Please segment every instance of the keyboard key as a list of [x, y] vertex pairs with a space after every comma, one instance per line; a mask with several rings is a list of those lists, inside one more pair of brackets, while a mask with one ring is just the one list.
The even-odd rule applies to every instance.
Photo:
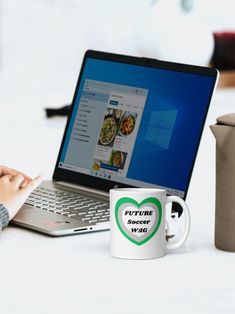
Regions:
[[76, 214], [69, 214], [68, 217], [72, 217], [77, 215]]
[[98, 221], [95, 219], [91, 220], [90, 219], [89, 223], [93, 223]]
[[91, 219], [90, 218], [83, 218], [82, 221], [86, 221]]
[[99, 219], [99, 221], [100, 222], [105, 221], [103, 222], [110, 220], [107, 218], [103, 218]]
[[92, 217], [94, 215], [92, 214], [88, 214], [84, 217]]

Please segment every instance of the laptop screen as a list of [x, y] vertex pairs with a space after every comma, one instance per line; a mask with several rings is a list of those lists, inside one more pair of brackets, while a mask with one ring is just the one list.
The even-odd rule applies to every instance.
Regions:
[[141, 187], [165, 188], [168, 193], [184, 197], [187, 190], [192, 170], [215, 81], [214, 77], [210, 76], [160, 68], [105, 60], [87, 57], [85, 61], [74, 101], [73, 111], [68, 124], [58, 164], [60, 168], [119, 183]]

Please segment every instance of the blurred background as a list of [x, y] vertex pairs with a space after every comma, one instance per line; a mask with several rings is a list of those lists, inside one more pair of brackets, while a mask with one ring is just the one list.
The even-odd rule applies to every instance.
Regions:
[[[235, 8], [235, 0], [117, 0], [0, 0], [0, 133], [1, 155], [0, 163], [9, 165], [36, 174], [40, 171], [48, 177], [51, 175], [63, 132], [66, 119], [62, 118], [52, 119], [45, 119], [45, 107], [59, 107], [71, 102], [84, 53], [88, 49], [93, 49], [201, 65], [213, 64], [220, 69], [226, 69], [225, 74], [230, 78], [220, 85], [235, 85], [235, 43], [235, 20], [234, 16]], [[220, 93], [216, 95], [217, 102], [229, 102], [233, 102], [234, 97], [229, 96], [231, 92], [226, 91], [226, 95]], [[28, 147], [27, 151], [21, 147]]]
[[44, 95], [47, 95], [47, 104], [61, 104], [71, 100], [76, 82], [83, 54], [88, 49], [92, 49], [144, 56], [181, 62], [206, 65], [210, 62], [213, 53], [214, 45], [213, 32], [235, 31], [235, 0], [124, 0], [39, 0], [1, 0], [0, 11], [1, 24], [0, 28], [1, 36], [0, 44], [1, 56], [0, 81], [0, 97], [4, 98], [4, 90], [9, 101], [9, 86], [16, 86], [11, 96], [15, 100], [19, 97], [27, 98], [27, 94], [34, 93], [35, 98], [39, 98], [42, 104], [44, 100]]

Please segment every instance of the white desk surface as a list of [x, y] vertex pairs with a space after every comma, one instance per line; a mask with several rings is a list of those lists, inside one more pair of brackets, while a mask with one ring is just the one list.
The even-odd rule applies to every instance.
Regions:
[[[191, 232], [187, 245], [180, 251], [155, 260], [135, 261], [114, 259], [109, 256], [109, 232], [103, 232], [59, 238], [52, 238], [10, 225], [0, 236], [0, 313], [4, 314], [91, 313], [113, 314], [128, 313], [211, 313], [235, 313], [235, 254], [219, 251], [213, 246], [215, 195], [215, 141], [208, 127], [219, 115], [235, 111], [235, 89], [225, 89], [217, 91], [211, 105], [189, 190], [187, 201], [191, 211], [192, 223]], [[46, 119], [42, 111], [45, 105], [61, 105], [68, 95], [60, 90], [46, 90], [31, 82], [29, 90], [19, 81], [19, 88], [14, 79], [2, 75], [0, 98], [1, 111], [0, 124], [1, 163], [20, 169], [33, 176], [42, 172], [46, 178], [51, 178], [65, 123], [65, 118]], [[14, 88], [11, 87], [12, 80]]]

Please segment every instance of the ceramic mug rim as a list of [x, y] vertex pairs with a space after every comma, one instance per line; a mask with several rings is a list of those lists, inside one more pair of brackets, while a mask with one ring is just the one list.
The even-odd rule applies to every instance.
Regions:
[[151, 188], [114, 188], [116, 189], [111, 189], [110, 192], [141, 192], [139, 193], [143, 192], [147, 192], [151, 193], [156, 192], [154, 193], [158, 192], [162, 192], [166, 193], [166, 190], [165, 189]]

